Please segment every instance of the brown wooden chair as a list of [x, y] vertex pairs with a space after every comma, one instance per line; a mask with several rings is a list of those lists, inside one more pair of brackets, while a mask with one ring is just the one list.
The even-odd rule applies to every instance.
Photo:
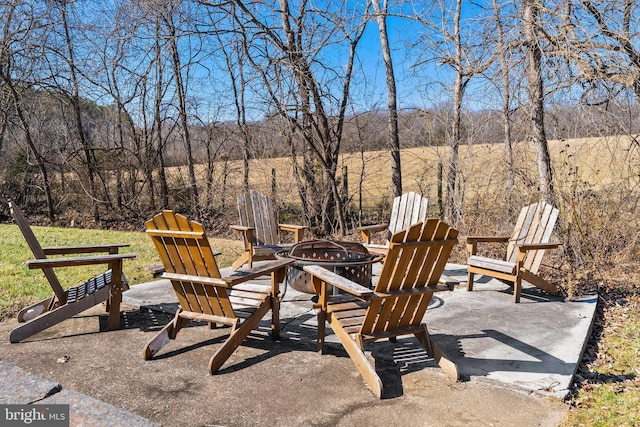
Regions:
[[[209, 369], [212, 374], [216, 372], [268, 312], [272, 311], [272, 336], [275, 340], [279, 335], [279, 283], [284, 279], [285, 267], [292, 260], [280, 260], [255, 268], [238, 272], [226, 277], [221, 277], [215, 258], [218, 253], [212, 250], [202, 225], [172, 211], [166, 210], [146, 222], [146, 232], [152, 239], [164, 266], [165, 271], [157, 276], [170, 280], [178, 300], [180, 306], [173, 320], [162, 329], [144, 348], [143, 355], [145, 360], [151, 359], [164, 346], [191, 320], [208, 322], [212, 327], [218, 324], [226, 325], [231, 327], [230, 335], [210, 359]], [[249, 281], [265, 275], [271, 275], [271, 284], [249, 283]]]
[[255, 190], [250, 190], [238, 196], [237, 203], [240, 225], [231, 225], [232, 229], [241, 232], [243, 236], [244, 252], [231, 266], [234, 271], [246, 263], [250, 269], [255, 261], [276, 259], [275, 253], [288, 249], [293, 245], [280, 243], [280, 233], [286, 231], [293, 232], [294, 244], [302, 241], [307, 226], [287, 224], [277, 224], [271, 198]]
[[[122, 260], [135, 258], [136, 254], [118, 254], [119, 248], [130, 246], [126, 244], [61, 247], [42, 248], [20, 209], [10, 201], [9, 206], [16, 222], [36, 259], [27, 261], [27, 265], [30, 269], [41, 268], [55, 295], [22, 309], [18, 314], [18, 322], [24, 323], [11, 331], [9, 339], [13, 343], [19, 342], [60, 322], [103, 302], [107, 302], [107, 310], [109, 314], [108, 326], [110, 330], [120, 328], [120, 305], [123, 291], [129, 288], [122, 271]], [[109, 268], [106, 272], [94, 277], [79, 285], [63, 289], [53, 269], [63, 267], [97, 265], [95, 264], [107, 264]], [[101, 251], [109, 255], [78, 256], [50, 259], [47, 255], [59, 255], [101, 253]]]
[[[467, 290], [473, 290], [474, 274], [480, 274], [499, 279], [514, 286], [514, 303], [520, 302], [522, 283], [523, 280], [553, 295], [558, 295], [558, 288], [539, 276], [538, 272], [545, 250], [557, 248], [559, 243], [549, 243], [559, 212], [557, 208], [545, 202], [540, 202], [522, 208], [511, 236], [498, 236], [494, 237], [480, 236], [473, 236], [467, 237], [467, 246], [470, 256], [468, 260], [468, 279]], [[477, 255], [477, 245], [481, 243], [494, 242], [507, 243], [506, 256], [502, 261]]]
[[[329, 324], [375, 395], [380, 399], [383, 394], [383, 384], [364, 353], [364, 343], [409, 334], [415, 335], [431, 357], [432, 356], [450, 378], [459, 380], [458, 366], [448, 359], [428, 331], [423, 319], [434, 292], [453, 290], [456, 281], [446, 280], [441, 276], [452, 249], [457, 242], [458, 231], [437, 219], [430, 219], [410, 226], [407, 230], [397, 232], [391, 236], [388, 252], [374, 290], [370, 290], [319, 266], [305, 266], [304, 270], [312, 275], [312, 283], [320, 295], [318, 303], [318, 342], [320, 352], [324, 347], [325, 319]], [[340, 289], [347, 294], [329, 295], [327, 289], [328, 284]]]
[[[388, 247], [390, 237], [397, 232], [403, 230], [416, 223], [425, 221], [427, 216], [428, 199], [417, 193], [410, 192], [394, 198], [392, 207], [390, 220], [388, 224], [378, 224], [360, 227], [359, 230], [365, 245], [371, 253], [385, 254]], [[382, 244], [376, 244], [372, 242], [374, 233], [384, 231], [386, 230], [386, 241]]]

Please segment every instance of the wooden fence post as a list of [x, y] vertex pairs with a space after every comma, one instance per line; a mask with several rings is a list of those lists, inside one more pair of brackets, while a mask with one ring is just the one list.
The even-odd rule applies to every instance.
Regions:
[[438, 209], [439, 213], [439, 217], [442, 219], [444, 211], [443, 210], [443, 187], [442, 189], [443, 183], [443, 166], [442, 162], [439, 162], [438, 165], [437, 188]]
[[343, 204], [345, 212], [346, 214], [349, 210], [348, 205], [349, 196], [348, 185], [348, 168], [345, 164], [345, 166], [343, 166], [342, 174], [343, 174], [342, 178], [343, 184]]
[[276, 173], [276, 169], [274, 168], [272, 168], [271, 175], [271, 187], [272, 199], [276, 200], [275, 199], [277, 188]]

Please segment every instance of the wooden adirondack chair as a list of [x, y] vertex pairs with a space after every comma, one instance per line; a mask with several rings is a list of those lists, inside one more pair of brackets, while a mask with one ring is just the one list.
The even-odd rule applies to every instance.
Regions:
[[240, 225], [232, 225], [231, 228], [243, 234], [244, 252], [231, 266], [234, 271], [246, 263], [250, 269], [255, 261], [276, 259], [275, 253], [289, 249], [293, 245], [280, 243], [279, 232], [289, 231], [294, 233], [294, 243], [300, 242], [304, 237], [305, 230], [309, 227], [289, 224], [276, 224], [276, 219], [271, 198], [255, 190], [251, 190], [238, 196], [237, 203]]
[[[523, 280], [553, 295], [558, 295], [558, 288], [539, 276], [538, 272], [545, 250], [557, 248], [559, 243], [549, 243], [558, 215], [558, 209], [545, 202], [540, 202], [522, 208], [511, 236], [499, 236], [495, 237], [475, 236], [467, 237], [467, 246], [470, 256], [468, 263], [468, 278], [467, 291], [473, 290], [474, 274], [480, 274], [496, 278], [514, 286], [514, 303], [520, 302], [522, 283]], [[476, 255], [479, 242], [497, 242], [508, 243], [505, 260], [498, 260]]]
[[[219, 253], [212, 250], [202, 225], [172, 211], [166, 210], [146, 222], [146, 232], [152, 239], [166, 270], [158, 276], [170, 280], [172, 284], [180, 305], [174, 319], [161, 330], [144, 348], [143, 355], [145, 360], [151, 359], [164, 346], [191, 320], [208, 322], [212, 327], [218, 324], [230, 326], [231, 332], [224, 344], [214, 353], [209, 362], [209, 369], [212, 374], [216, 372], [268, 312], [272, 310], [272, 339], [279, 337], [279, 284], [284, 279], [285, 266], [293, 260], [279, 260], [264, 266], [238, 272], [226, 277], [221, 277], [215, 258]], [[247, 282], [253, 279], [271, 274], [271, 286]]]
[[[9, 338], [12, 343], [19, 342], [60, 322], [103, 302], [107, 302], [107, 310], [109, 314], [108, 326], [110, 330], [120, 328], [120, 305], [123, 291], [129, 288], [122, 271], [122, 260], [136, 257], [135, 253], [118, 254], [119, 248], [130, 246], [126, 244], [62, 247], [42, 248], [20, 209], [10, 201], [9, 206], [16, 222], [36, 259], [26, 262], [30, 269], [41, 268], [54, 293], [51, 297], [22, 309], [18, 314], [18, 321], [23, 324], [12, 330]], [[106, 263], [109, 268], [106, 272], [94, 277], [79, 285], [63, 289], [53, 269], [58, 267], [85, 266]], [[81, 256], [49, 259], [46, 255], [59, 255], [101, 253], [108, 253], [108, 255]]]
[[[451, 379], [459, 380], [458, 366], [449, 360], [429, 333], [422, 319], [435, 291], [450, 291], [457, 282], [445, 279], [441, 276], [452, 249], [457, 242], [458, 231], [437, 219], [430, 219], [425, 222], [415, 224], [392, 235], [387, 255], [374, 291], [361, 286], [319, 266], [305, 266], [304, 270], [312, 275], [312, 283], [320, 295], [318, 303], [318, 346], [322, 353], [324, 346], [325, 319], [331, 327], [373, 392], [380, 399], [383, 394], [383, 384], [364, 354], [364, 343], [385, 338], [392, 339], [401, 335], [414, 334], [425, 348]], [[331, 295], [326, 291], [328, 284], [347, 292], [347, 294]]]
[[[410, 192], [394, 198], [389, 224], [379, 224], [361, 227], [359, 229], [365, 245], [370, 252], [380, 254], [385, 254], [388, 247], [390, 237], [398, 231], [403, 230], [416, 223], [425, 221], [427, 215], [428, 199], [414, 192]], [[384, 244], [376, 244], [372, 243], [373, 233], [387, 230], [386, 240]]]

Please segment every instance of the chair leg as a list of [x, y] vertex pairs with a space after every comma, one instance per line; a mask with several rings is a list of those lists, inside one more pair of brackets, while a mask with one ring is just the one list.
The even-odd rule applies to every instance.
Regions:
[[468, 273], [467, 290], [467, 291], [471, 291], [473, 290], [473, 286], [474, 278], [475, 274], [473, 272], [469, 271]]
[[110, 263], [109, 266], [111, 270], [111, 280], [108, 286], [110, 289], [110, 296], [108, 302], [108, 326], [109, 330], [120, 329], [120, 307], [122, 300], [123, 285], [122, 274], [122, 260]]
[[214, 354], [210, 359], [209, 364], [209, 369], [211, 374], [217, 372], [224, 363], [249, 334], [259, 323], [262, 318], [267, 314], [271, 307], [271, 303], [270, 298], [266, 298], [252, 315], [245, 319], [239, 327], [234, 327], [231, 333], [227, 339], [222, 345]]
[[74, 302], [59, 307], [51, 311], [49, 311], [13, 329], [10, 334], [10, 343], [17, 343], [62, 321], [70, 318], [106, 300], [109, 294], [109, 286], [105, 287]]
[[415, 333], [416, 338], [419, 340], [431, 358], [432, 356], [444, 372], [453, 380], [458, 381], [459, 379], [459, 371], [457, 365], [447, 357], [441, 348], [429, 333], [426, 326], [422, 323], [423, 329]]
[[330, 324], [333, 330], [366, 382], [370, 390], [375, 394], [377, 398], [382, 398], [383, 392], [383, 384], [372, 365], [368, 361], [362, 348], [356, 344], [356, 343], [346, 331], [340, 326], [338, 321], [334, 320]]
[[522, 278], [520, 274], [517, 274], [514, 283], [514, 303], [520, 303], [522, 284]]
[[320, 354], [324, 354], [324, 350], [325, 350], [324, 346], [326, 331], [326, 312], [319, 308], [317, 315], [317, 350]]
[[180, 315], [181, 310], [179, 310], [174, 317], [174, 319], [159, 331], [146, 345], [143, 350], [143, 360], [151, 360], [159, 351], [162, 348], [172, 340], [176, 338], [177, 333], [189, 322], [189, 319], [181, 318]]
[[552, 295], [557, 296], [559, 292], [557, 287], [543, 278], [526, 270], [521, 270], [520, 275], [523, 280]]
[[274, 295], [270, 297], [269, 296], [271, 308], [270, 309], [272, 313], [271, 320], [271, 337], [274, 342], [280, 338], [280, 298], [276, 295]]
[[159, 331], [154, 338], [147, 343], [143, 350], [143, 360], [151, 360], [159, 351], [163, 347], [168, 344], [170, 340], [169, 335], [173, 335], [174, 325], [172, 321]]
[[249, 262], [250, 261], [249, 252], [245, 251], [239, 258], [232, 263], [232, 270], [235, 271], [239, 269], [242, 265]]

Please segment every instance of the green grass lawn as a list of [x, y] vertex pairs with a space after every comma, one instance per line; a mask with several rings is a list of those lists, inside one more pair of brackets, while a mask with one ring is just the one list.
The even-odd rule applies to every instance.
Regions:
[[578, 376], [579, 392], [572, 402], [574, 406], [561, 425], [562, 427], [573, 426], [640, 426], [640, 296], [634, 294], [624, 305], [615, 301], [605, 303], [604, 325], [601, 337], [597, 344], [598, 348], [597, 357], [588, 365], [589, 377], [581, 381]]
[[[28, 303], [37, 301], [52, 295], [52, 291], [42, 272], [38, 270], [27, 269], [26, 262], [34, 257], [17, 226], [13, 225], [0, 224], [0, 320], [13, 315]], [[151, 265], [161, 263], [150, 239], [142, 232], [129, 232], [102, 230], [68, 229], [49, 227], [32, 227], [34, 233], [43, 247], [123, 243], [129, 243], [130, 247], [121, 249], [122, 253], [136, 253], [137, 257], [133, 260], [125, 260], [123, 269], [131, 285], [151, 281], [152, 277], [146, 269]], [[62, 268], [54, 269], [63, 287], [77, 285], [92, 275], [103, 272], [107, 266], [93, 266]], [[223, 253], [216, 258], [222, 268], [228, 266], [240, 255], [242, 248], [241, 242], [219, 239], [210, 239], [213, 247]]]

